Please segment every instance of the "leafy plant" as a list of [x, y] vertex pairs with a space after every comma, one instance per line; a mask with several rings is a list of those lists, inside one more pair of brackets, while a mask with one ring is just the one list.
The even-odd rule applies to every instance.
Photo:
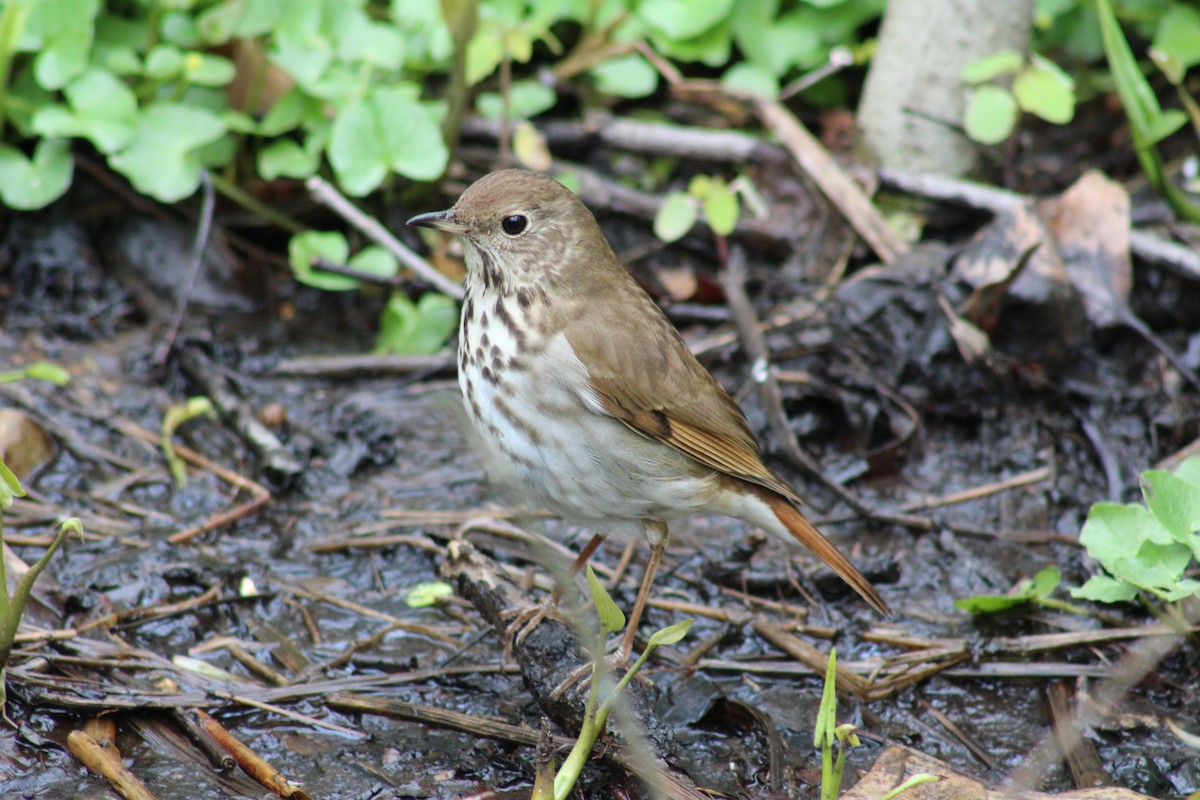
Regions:
[[700, 174], [692, 178], [686, 191], [672, 191], [667, 194], [655, 217], [653, 225], [655, 234], [661, 240], [668, 243], [679, 240], [691, 230], [698, 218], [702, 215], [711, 230], [718, 236], [727, 237], [733, 232], [740, 216], [739, 196], [759, 216], [765, 216], [764, 204], [748, 179], [742, 176], [727, 184], [722, 178]]
[[10, 370], [0, 371], [0, 383], [9, 382], [25, 379], [31, 379], [47, 381], [61, 387], [66, 385], [70, 380], [70, 374], [62, 367], [51, 362], [43, 361], [36, 361], [22, 368]]
[[[983, 144], [997, 144], [1007, 139], [1015, 128], [1021, 112], [1030, 113], [1052, 123], [1064, 125], [1073, 119], [1076, 101], [1074, 80], [1055, 64], [1036, 54], [1025, 57], [1014, 51], [1001, 51], [974, 62], [963, 69], [962, 80], [972, 86], [964, 112], [964, 126], [969, 137]], [[1011, 79], [1011, 89], [998, 79]]]
[[[25, 572], [10, 597], [7, 581], [6, 571], [0, 558], [0, 716], [13, 727], [16, 727], [7, 716], [6, 703], [5, 671], [14, 643], [23, 611], [35, 582], [70, 533], [82, 534], [82, 523], [72, 516], [61, 523], [59, 532], [44, 554]], [[3, 551], [3, 512], [11, 507], [15, 498], [26, 494], [17, 478], [0, 459], [0, 551]]]
[[1056, 567], [1050, 566], [1042, 569], [1031, 579], [1026, 578], [1018, 582], [1007, 595], [983, 595], [955, 600], [955, 607], [975, 615], [1002, 612], [1028, 605], [1050, 608], [1081, 614], [1088, 613], [1083, 609], [1070, 603], [1052, 598], [1051, 594], [1061, 585], [1061, 574]]
[[401, 354], [431, 354], [440, 350], [457, 327], [459, 315], [456, 303], [445, 295], [430, 293], [423, 295], [417, 303], [413, 303], [405, 294], [393, 293], [384, 311], [375, 352]]
[[[836, 685], [836, 648], [831, 648], [824, 683], [822, 697], [815, 724], [813, 746], [821, 752], [822, 762], [820, 800], [837, 800], [840, 790], [847, 750], [860, 745], [855, 726], [849, 723], [837, 724], [836, 719], [837, 706]], [[913, 787], [942, 780], [940, 776], [924, 773], [914, 775], [883, 796], [882, 800], [889, 800]]]
[[199, 416], [215, 417], [215, 411], [211, 402], [207, 397], [197, 396], [188, 399], [185, 403], [171, 405], [164, 416], [161, 433], [160, 446], [177, 486], [181, 488], [186, 485], [187, 475], [185, 464], [175, 451], [173, 439], [175, 431], [184, 423]]
[[1074, 597], [1109, 603], [1133, 600], [1142, 591], [1169, 603], [1200, 594], [1200, 580], [1183, 576], [1200, 556], [1200, 457], [1192, 457], [1182, 463], [1174, 473], [1153, 469], [1141, 474], [1140, 479], [1145, 504], [1098, 503], [1092, 506], [1079, 539], [1104, 572], [1094, 575], [1081, 587], [1071, 590]]
[[[1188, 200], [1186, 196], [1167, 176], [1156, 146], [1161, 141], [1181, 128], [1187, 121], [1186, 113], [1177, 109], [1163, 110], [1149, 83], [1141, 71], [1126, 41], [1108, 0], [1096, 0], [1106, 55], [1117, 91], [1129, 122], [1135, 152], [1148, 181], [1167, 201], [1175, 211], [1193, 222], [1200, 222], [1200, 207]], [[1182, 24], [1192, 24], [1191, 34], [1200, 33], [1200, 22], [1195, 15], [1183, 14]], [[1173, 52], [1186, 54], [1187, 58], [1200, 58], [1194, 45], [1174, 48]]]
[[553, 800], [565, 800], [577, 781], [598, 737], [604, 732], [607, 720], [620, 695], [656, 649], [661, 646], [675, 644], [685, 637], [693, 622], [689, 618], [659, 630], [652, 634], [641, 654], [616, 684], [610, 688], [605, 685], [605, 672], [603, 639], [625, 627], [625, 616], [596, 577], [592, 568], [587, 566], [587, 580], [600, 626], [600, 639], [592, 649], [592, 680], [585, 708], [585, 717], [578, 738], [556, 775], [553, 784]]

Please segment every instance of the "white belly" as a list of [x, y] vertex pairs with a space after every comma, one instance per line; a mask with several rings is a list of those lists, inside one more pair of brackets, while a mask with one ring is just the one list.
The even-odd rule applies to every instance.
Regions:
[[[519, 352], [517, 338], [505, 325], [495, 324], [496, 295], [480, 293], [465, 307], [460, 332], [460, 348], [470, 348], [460, 355], [459, 381], [466, 411], [481, 439], [492, 478], [520, 488], [532, 503], [546, 507], [565, 518], [615, 536], [632, 537], [642, 535], [643, 520], [667, 520], [707, 509], [716, 491], [716, 476], [682, 453], [643, 437], [587, 401], [591, 393], [585, 366], [576, 358], [565, 336], [559, 334], [537, 360]], [[490, 323], [485, 340], [481, 322], [486, 313]]]

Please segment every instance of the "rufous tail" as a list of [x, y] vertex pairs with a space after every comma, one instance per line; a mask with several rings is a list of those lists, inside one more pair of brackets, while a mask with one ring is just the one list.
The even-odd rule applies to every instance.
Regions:
[[833, 570], [870, 605], [884, 617], [891, 617], [891, 612], [887, 604], [871, 584], [832, 543], [809, 522], [788, 500], [769, 490], [761, 490], [760, 495], [775, 515], [795, 538], [815, 554]]

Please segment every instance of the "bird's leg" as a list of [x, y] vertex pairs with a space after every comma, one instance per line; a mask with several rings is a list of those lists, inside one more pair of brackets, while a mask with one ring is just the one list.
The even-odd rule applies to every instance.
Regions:
[[[535, 605], [515, 612], [513, 620], [506, 627], [503, 642], [505, 659], [510, 658], [513, 645], [520, 645], [528, 635], [547, 617], [555, 614], [562, 595], [562, 586], [556, 586], [552, 593]], [[571, 565], [569, 572], [571, 577], [580, 572], [605, 539], [604, 534], [594, 534]]]
[[[628, 665], [636, 636], [638, 625], [648, 599], [655, 575], [662, 561], [670, 534], [664, 521], [644, 520], [646, 534], [651, 546], [651, 554], [647, 563], [642, 583], [639, 589], [634, 606], [627, 618], [625, 632], [617, 649], [604, 659], [609, 668]], [[561, 696], [572, 686], [579, 685], [581, 690], [587, 685], [589, 676], [593, 668], [591, 663], [582, 665], [574, 671], [550, 693], [549, 698], [554, 700]]]
[[645, 530], [652, 549], [645, 571], [642, 583], [637, 594], [633, 608], [628, 616], [625, 633], [615, 654], [617, 664], [627, 663], [632, 652], [638, 626], [650, 593], [656, 573], [662, 561], [669, 537], [668, 529], [666, 523], [658, 520], [644, 520]]

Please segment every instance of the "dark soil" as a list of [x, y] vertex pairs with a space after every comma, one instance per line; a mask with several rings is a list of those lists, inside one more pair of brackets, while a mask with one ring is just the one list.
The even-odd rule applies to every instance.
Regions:
[[[58, 442], [58, 456], [25, 484], [32, 496], [5, 515], [7, 537], [47, 535], [58, 516], [78, 515], [90, 536], [66, 544], [40, 581], [31, 626], [80, 629], [77, 637], [19, 647], [10, 667], [8, 714], [19, 728], [0, 728], [0, 773], [5, 797], [93, 797], [109, 791], [66, 750], [67, 733], [112, 708], [123, 758], [159, 798], [260, 797], [265, 791], [236, 771], [215, 770], [169, 712], [145, 697], [168, 675], [238, 737], [314, 798], [530, 796], [534, 748], [416, 722], [333, 710], [326, 691], [280, 697], [279, 706], [349, 730], [329, 730], [228, 699], [265, 692], [270, 683], [234, 657], [231, 642], [297, 685], [404, 676], [374, 694], [538, 728], [542, 712], [517, 673], [501, 669], [503, 643], [465, 602], [411, 609], [404, 599], [410, 587], [438, 579], [443, 547], [461, 522], [389, 516], [394, 511], [495, 513], [513, 501], [493, 491], [461, 428], [452, 366], [314, 378], [277, 372], [287, 358], [369, 352], [383, 299], [380, 290], [336, 295], [295, 286], [280, 265], [250, 258], [237, 242], [250, 237], [281, 253], [278, 241], [219, 221], [215, 240], [168, 358], [159, 361], [187, 265], [193, 225], [183, 214], [140, 215], [99, 189], [84, 186], [47, 213], [5, 219], [0, 264], [0, 370], [49, 359], [72, 372], [65, 388], [34, 381], [0, 385], [0, 403], [32, 413]], [[989, 782], [1000, 782], [1045, 741], [1049, 676], [1080, 693], [1137, 639], [1047, 652], [997, 655], [987, 649], [997, 638], [1153, 623], [1141, 606], [1103, 608], [1104, 620], [1034, 607], [978, 620], [954, 608], [955, 598], [1002, 593], [1051, 564], [1067, 586], [1082, 584], [1096, 569], [1075, 541], [1092, 502], [1139, 499], [1137, 475], [1200, 437], [1200, 396], [1129, 327], [1084, 324], [1064, 340], [1049, 340], [1027, 305], [1000, 317], [997, 357], [967, 365], [949, 333], [937, 293], [958, 304], [970, 291], [949, 271], [955, 250], [931, 247], [874, 278], [862, 275], [815, 304], [820, 278], [748, 241], [734, 240], [750, 260], [748, 289], [760, 319], [791, 316], [768, 333], [790, 427], [823, 471], [873, 509], [894, 509], [1045, 469], [1037, 480], [953, 505], [914, 510], [932, 530], [866, 519], [785, 458], [732, 334], [701, 358], [741, 401], [775, 468], [810, 499], [810, 511], [880, 589], [897, 614], [887, 626], [809, 555], [760, 541], [730, 519], [699, 517], [679, 526], [657, 587], [658, 596], [729, 611], [738, 623], [698, 617], [689, 637], [647, 666], [660, 717], [675, 730], [680, 765], [699, 785], [735, 797], [813, 796], [820, 764], [810, 738], [822, 684], [740, 620], [770, 618], [849, 663], [904, 651], [863, 634], [881, 629], [912, 638], [967, 641], [976, 645], [975, 659], [869, 704], [843, 700], [839, 717], [859, 721], [865, 745], [850, 754], [851, 774], [869, 766], [884, 743], [902, 743]], [[1140, 682], [1119, 717], [1088, 734], [1112, 783], [1157, 797], [1182, 797], [1200, 789], [1200, 761], [1162, 723], [1167, 717], [1196, 734], [1200, 655], [1190, 639]], [[706, 233], [632, 263], [633, 272], [659, 295], [690, 343], [733, 331], [714, 280], [716, 251]], [[251, 499], [209, 469], [191, 464], [186, 487], [173, 485], [157, 447], [132, 435], [127, 422], [157, 433], [169, 405], [221, 390], [220, 415], [184, 424], [177, 441], [270, 491], [271, 504], [181, 544], [167, 538]], [[1196, 370], [1200, 365], [1200, 288], [1167, 270], [1137, 262], [1131, 307]], [[630, 256], [653, 245], [647, 221], [596, 209], [619, 252]], [[640, 792], [622, 770], [601, 761], [581, 783], [588, 798]], [[476, 546], [535, 575], [543, 572], [522, 548], [504, 537], [470, 534]], [[699, 278], [696, 296], [671, 304], [661, 290], [662, 270], [681, 267]], [[580, 548], [592, 533], [526, 515], [511, 521]], [[817, 204], [795, 175], [758, 176], [767, 194]], [[614, 599], [628, 609], [648, 550], [641, 546]], [[238, 678], [193, 677], [170, 661], [189, 654]], [[262, 417], [279, 440], [279, 450], [250, 444], [244, 422]], [[364, 533], [408, 536], [384, 546], [322, 546]], [[1036, 790], [1072, 789], [1070, 773], [1056, 761]], [[643, 625], [648, 632], [688, 615], [654, 608]], [[392, 212], [398, 219], [450, 201], [429, 198]], [[976, 231], [960, 223], [942, 235], [956, 249]], [[681, 662], [701, 641], [713, 644], [696, 669]], [[985, 754], [986, 762], [938, 720], [941, 713]], [[592, 561], [612, 567], [620, 549], [610, 542]], [[29, 563], [45, 550], [36, 543], [13, 547]], [[1028, 678], [982, 667], [1029, 664]], [[124, 710], [115, 698], [132, 690], [143, 697]], [[410, 626], [370, 640], [397, 620]], [[855, 250], [852, 269], [870, 262]]]

